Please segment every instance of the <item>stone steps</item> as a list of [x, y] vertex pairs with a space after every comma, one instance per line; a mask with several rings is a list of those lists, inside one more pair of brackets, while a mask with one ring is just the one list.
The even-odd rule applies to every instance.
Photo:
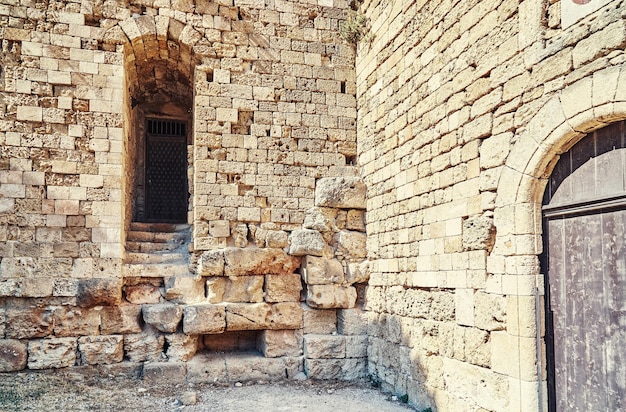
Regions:
[[188, 260], [188, 247], [191, 237], [191, 230], [189, 225], [183, 224], [155, 223], [132, 222], [127, 237], [123, 271], [124, 277], [164, 277], [189, 275]]

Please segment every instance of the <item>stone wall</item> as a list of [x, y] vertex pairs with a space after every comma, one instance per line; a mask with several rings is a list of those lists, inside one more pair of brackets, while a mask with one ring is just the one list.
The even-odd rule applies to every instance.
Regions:
[[559, 155], [586, 133], [626, 116], [624, 103], [625, 55], [624, 1], [613, 1], [564, 30], [560, 25], [560, 2], [535, 0], [411, 2], [365, 0], [359, 11], [367, 17], [367, 33], [357, 49], [358, 159], [368, 190], [367, 213], [367, 245], [372, 271], [365, 305], [370, 317], [369, 370], [388, 390], [408, 395], [409, 402], [420, 408], [443, 410], [537, 410], [546, 399], [544, 347], [542, 326], [537, 324], [536, 302], [542, 308], [543, 277], [540, 273], [538, 256], [542, 252], [541, 201], [546, 179]]
[[[361, 308], [368, 276], [365, 246], [365, 189], [356, 169], [356, 84], [353, 46], [340, 39], [339, 28], [348, 8], [346, 2], [254, 1], [34, 1], [4, 0], [0, 6], [0, 38], [2, 42], [0, 96], [0, 370], [43, 369], [87, 365], [113, 365], [151, 379], [184, 378], [194, 381], [225, 381], [291, 377], [303, 371], [310, 377], [352, 379], [366, 375], [367, 327]], [[175, 225], [146, 221], [145, 135], [148, 118], [180, 121], [187, 125], [188, 220]]]

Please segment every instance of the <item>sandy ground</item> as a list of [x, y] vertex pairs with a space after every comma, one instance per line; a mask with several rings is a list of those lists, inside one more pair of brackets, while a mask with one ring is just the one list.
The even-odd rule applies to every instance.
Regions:
[[414, 410], [396, 398], [375, 388], [368, 382], [291, 381], [268, 383], [260, 382], [223, 386], [204, 384], [175, 383], [151, 385], [144, 381], [126, 377], [107, 377], [70, 374], [63, 371], [50, 372], [25, 372], [0, 375], [0, 411], [159, 411], [272, 412], [276, 411], [355, 412], [382, 412], [407, 411]]

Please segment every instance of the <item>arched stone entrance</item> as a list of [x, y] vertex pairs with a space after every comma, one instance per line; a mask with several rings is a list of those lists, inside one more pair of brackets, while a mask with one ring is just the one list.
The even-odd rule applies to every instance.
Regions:
[[626, 234], [626, 124], [623, 120], [589, 134], [560, 157], [549, 179], [543, 201], [544, 231], [544, 256], [546, 281], [546, 335], [549, 399], [550, 410], [584, 410], [591, 404], [602, 410], [622, 410], [626, 405], [623, 395], [626, 389]]

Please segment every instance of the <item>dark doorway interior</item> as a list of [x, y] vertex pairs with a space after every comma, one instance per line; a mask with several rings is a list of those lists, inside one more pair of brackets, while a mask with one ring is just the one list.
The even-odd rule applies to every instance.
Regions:
[[146, 185], [146, 222], [162, 222], [183, 223], [187, 221], [188, 196], [187, 177], [187, 135], [185, 122], [181, 121], [158, 119], [147, 119], [146, 131], [145, 179]]

